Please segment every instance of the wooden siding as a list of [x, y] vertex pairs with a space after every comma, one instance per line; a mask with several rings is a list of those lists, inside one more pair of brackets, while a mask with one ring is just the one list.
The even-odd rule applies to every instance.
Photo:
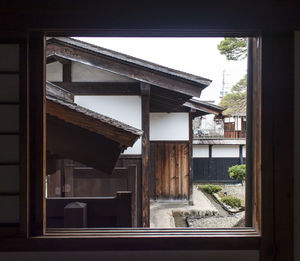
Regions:
[[119, 159], [116, 165], [116, 169], [118, 167], [126, 167], [126, 168], [132, 165], [136, 165], [137, 178], [136, 180], [137, 184], [136, 189], [137, 201], [136, 205], [137, 227], [141, 227], [142, 225], [142, 181], [141, 177], [142, 173], [142, 163], [141, 156], [139, 155], [126, 155], [122, 154], [124, 155], [120, 155]]
[[151, 158], [150, 197], [154, 199], [185, 199], [189, 198], [189, 149], [188, 142], [151, 142]]
[[25, 131], [20, 126], [20, 105], [22, 101], [20, 98], [20, 89], [19, 87], [21, 66], [19, 60], [20, 45], [16, 43], [9, 43], [1, 42], [0, 46], [0, 120], [1, 124], [0, 129], [0, 208], [1, 209], [0, 222], [1, 227], [10, 227], [13, 229], [17, 227], [20, 219], [19, 217], [20, 213], [19, 208], [21, 207], [20, 200], [20, 191], [19, 187], [20, 175], [20, 148], [22, 137], [21, 131]]
[[[193, 181], [196, 182], [211, 182], [234, 183], [239, 183], [235, 180], [231, 179], [230, 178], [228, 174], [228, 168], [234, 165], [241, 164], [240, 162], [240, 158], [194, 158], [193, 161]], [[245, 161], [245, 157], [243, 161], [244, 163]]]
[[235, 130], [235, 124], [234, 122], [224, 123], [224, 138], [246, 138], [246, 121], [242, 121], [241, 131], [239, 131]]
[[56, 160], [58, 168], [53, 174], [47, 176], [47, 198], [53, 198], [74, 197], [78, 198], [105, 197], [115, 197], [119, 191], [130, 191], [132, 194], [132, 225], [137, 227], [137, 201], [138, 197], [137, 190], [137, 166], [128, 164], [128, 167], [116, 167], [112, 174], [107, 174], [89, 167], [86, 167], [79, 163], [69, 160]]

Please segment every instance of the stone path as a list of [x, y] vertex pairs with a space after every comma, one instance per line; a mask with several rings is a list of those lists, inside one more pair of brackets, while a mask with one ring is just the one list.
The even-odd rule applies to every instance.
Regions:
[[174, 228], [175, 224], [173, 214], [178, 215], [187, 216], [191, 214], [198, 217], [202, 216], [213, 215], [219, 214], [217, 210], [209, 200], [201, 191], [197, 189], [197, 186], [193, 186], [193, 200], [190, 205], [187, 201], [176, 200], [154, 201], [150, 201], [150, 228]]

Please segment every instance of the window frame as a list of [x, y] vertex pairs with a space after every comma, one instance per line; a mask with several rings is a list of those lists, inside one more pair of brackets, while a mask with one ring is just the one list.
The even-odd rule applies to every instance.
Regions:
[[[28, 240], [19, 239], [23, 244], [17, 249], [24, 250], [171, 250], [201, 250], [215, 249], [223, 250], [227, 249], [234, 250], [261, 250], [262, 257], [274, 256], [276, 252], [275, 239], [285, 235], [290, 231], [291, 227], [285, 232], [280, 229], [280, 224], [291, 220], [289, 216], [278, 222], [274, 217], [283, 217], [278, 211], [282, 209], [292, 210], [291, 205], [284, 206], [282, 202], [275, 198], [274, 189], [277, 190], [282, 180], [274, 174], [280, 174], [283, 164], [281, 159], [279, 163], [274, 163], [274, 153], [281, 154], [278, 150], [268, 153], [273, 144], [272, 127], [274, 123], [274, 117], [267, 117], [278, 110], [272, 106], [272, 99], [266, 99], [271, 89], [270, 83], [276, 83], [272, 78], [273, 71], [268, 67], [275, 69], [275, 73], [281, 71], [279, 63], [272, 66], [271, 61], [272, 53], [267, 48], [277, 51], [283, 47], [290, 48], [293, 41], [291, 34], [287, 32], [288, 44], [284, 46], [280, 41], [281, 35], [273, 34], [251, 34], [246, 36], [254, 36], [261, 40], [254, 64], [253, 79], [257, 88], [253, 92], [253, 101], [258, 102], [251, 108], [258, 108], [252, 112], [257, 120], [253, 123], [252, 134], [256, 141], [252, 148], [254, 152], [251, 157], [256, 157], [262, 161], [263, 170], [259, 163], [252, 166], [257, 178], [254, 183], [259, 201], [253, 203], [261, 207], [261, 213], [252, 213], [258, 217], [254, 223], [254, 228], [230, 229], [178, 229], [174, 230], [164, 229], [155, 230], [151, 229], [101, 229], [101, 233], [90, 230], [79, 235], [73, 232], [65, 234], [45, 234], [44, 217], [44, 175], [39, 175], [45, 168], [45, 59], [43, 47], [45, 43], [43, 38], [47, 32], [52, 35], [56, 32], [41, 31], [30, 33], [28, 41], [29, 49], [29, 64], [27, 70], [29, 77], [28, 92], [22, 94], [28, 109], [27, 120], [23, 122], [29, 130], [30, 138], [26, 137], [27, 143], [22, 145], [27, 153], [21, 154], [25, 161], [29, 163], [29, 168], [26, 172], [26, 179], [30, 183], [24, 182], [21, 192], [25, 198], [30, 198], [25, 203], [21, 214], [26, 222], [21, 221], [21, 228]], [[192, 33], [193, 36], [212, 36], [212, 34], [197, 31]], [[273, 100], [279, 101], [281, 87], [272, 95]], [[286, 106], [292, 93], [288, 92], [281, 104]], [[286, 58], [281, 55], [279, 60], [288, 62], [289, 67], [291, 55]], [[185, 31], [176, 31], [175, 36], [187, 36]], [[128, 36], [139, 36], [140, 32], [128, 31]], [[159, 31], [156, 35], [169, 35], [166, 31]], [[242, 36], [247, 34], [235, 33], [230, 33], [231, 36]], [[101, 36], [111, 34], [99, 32], [94, 34]], [[289, 75], [288, 68], [284, 69], [283, 75]], [[289, 184], [292, 172], [285, 184]], [[222, 33], [213, 36], [223, 36], [228, 34]], [[71, 32], [67, 34], [79, 36], [78, 32], [72, 34]], [[113, 31], [112, 35], [117, 35], [119, 31]], [[257, 182], [261, 183], [261, 187], [256, 187]], [[273, 210], [274, 203], [279, 209]], [[288, 187], [284, 189], [284, 193], [288, 192]], [[288, 82], [294, 83], [289, 77]], [[282, 111], [288, 113], [288, 108]], [[264, 57], [267, 62], [262, 63]], [[279, 232], [275, 236], [275, 230]]]
[[[250, 228], [243, 228], [233, 229], [229, 228], [223, 229], [209, 229], [205, 228], [201, 229], [153, 229], [147, 228], [139, 229], [141, 228], [119, 229], [84, 229], [82, 233], [77, 229], [69, 230], [61, 229], [61, 233], [46, 231], [45, 220], [45, 173], [44, 171], [46, 162], [45, 157], [45, 114], [46, 116], [45, 107], [45, 45], [46, 34], [41, 33], [34, 33], [30, 39], [34, 44], [34, 48], [29, 49], [34, 53], [30, 53], [32, 57], [35, 57], [35, 62], [30, 64], [30, 70], [35, 75], [39, 74], [41, 77], [35, 77], [35, 81], [33, 85], [37, 84], [39, 81], [39, 86], [43, 86], [42, 90], [36, 91], [35, 89], [36, 97], [41, 96], [43, 97], [39, 109], [35, 109], [36, 114], [38, 113], [39, 117], [35, 121], [39, 126], [40, 128], [37, 134], [37, 127], [35, 124], [34, 136], [43, 141], [39, 147], [39, 155], [37, 161], [38, 165], [43, 168], [43, 173], [42, 177], [38, 176], [38, 180], [31, 178], [31, 182], [36, 184], [34, 191], [37, 193], [31, 198], [31, 202], [38, 202], [34, 206], [34, 215], [31, 215], [32, 231], [31, 229], [33, 235], [44, 236], [64, 236], [66, 235], [74, 237], [83, 237], [92, 233], [100, 237], [108, 234], [113, 237], [116, 233], [120, 235], [125, 234], [130, 237], [130, 232], [143, 237], [147, 234], [153, 234], [160, 236], [166, 236], [162, 234], [181, 236], [189, 233], [201, 236], [208, 234], [218, 237], [218, 236], [223, 234], [257, 238], [261, 235], [259, 231], [256, 227]], [[43, 200], [41, 202], [38, 195], [42, 195]], [[252, 66], [252, 59], [249, 59], [249, 65]], [[252, 206], [251, 201], [248, 201], [248, 204]], [[38, 161], [43, 161], [43, 165], [42, 163]], [[36, 141], [35, 144], [39, 144]]]

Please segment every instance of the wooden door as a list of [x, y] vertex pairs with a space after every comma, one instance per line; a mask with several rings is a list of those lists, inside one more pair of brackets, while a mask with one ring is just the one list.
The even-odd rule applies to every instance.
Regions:
[[189, 199], [189, 149], [188, 142], [151, 142], [151, 160], [152, 164], [151, 173], [151, 188], [151, 197], [157, 199]]

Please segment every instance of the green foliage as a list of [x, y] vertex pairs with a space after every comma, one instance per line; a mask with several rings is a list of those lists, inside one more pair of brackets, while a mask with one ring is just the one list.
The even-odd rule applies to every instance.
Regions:
[[247, 86], [247, 75], [245, 75], [241, 80], [232, 87], [231, 92], [234, 93], [242, 93], [246, 92]]
[[231, 115], [241, 113], [246, 113], [247, 100], [247, 96], [246, 92], [242, 92], [244, 93], [230, 93], [224, 96], [221, 100], [219, 104], [222, 107], [226, 108], [226, 110], [224, 110], [222, 114], [225, 115]]
[[[223, 113], [223, 115], [229, 115], [242, 113], [246, 113], [247, 96], [246, 92], [247, 88], [247, 80], [245, 75], [239, 82], [232, 87], [231, 92], [223, 97], [220, 102], [219, 105], [227, 109]], [[237, 38], [225, 37], [223, 41], [222, 40], [218, 46], [220, 53], [226, 56], [227, 60], [241, 60], [247, 57], [247, 38]]]
[[206, 192], [210, 194], [216, 193], [222, 190], [222, 187], [218, 185], [207, 184], [200, 187]]
[[227, 60], [241, 60], [247, 57], [247, 39], [245, 38], [239, 38], [225, 37], [224, 40], [222, 40], [218, 46], [218, 51], [219, 49], [220, 53], [226, 56]]
[[242, 182], [245, 180], [246, 170], [246, 165], [244, 164], [240, 164], [242, 165], [235, 165], [229, 168], [228, 171], [230, 178], [238, 180]]
[[227, 205], [233, 208], [240, 208], [241, 206], [241, 200], [235, 197], [231, 196], [226, 196], [222, 198], [221, 197], [221, 201]]
[[246, 91], [247, 87], [247, 83], [246, 74], [238, 83], [233, 86], [230, 93], [224, 96], [221, 100], [219, 104], [222, 108], [223, 106], [227, 110], [223, 111], [223, 115], [229, 115], [241, 113], [246, 113], [247, 99], [247, 93]]

